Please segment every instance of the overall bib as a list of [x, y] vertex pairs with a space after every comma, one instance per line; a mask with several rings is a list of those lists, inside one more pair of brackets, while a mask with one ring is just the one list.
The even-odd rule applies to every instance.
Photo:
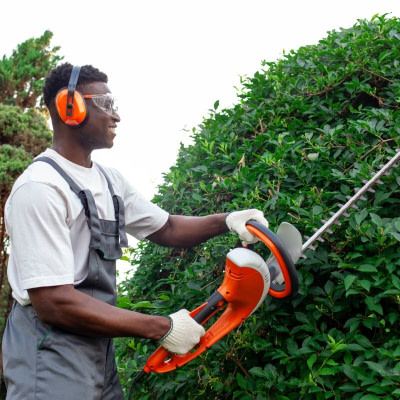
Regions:
[[[113, 339], [90, 337], [73, 334], [43, 323], [39, 319], [32, 305], [23, 307], [15, 301], [8, 320], [3, 339], [3, 353], [5, 377], [7, 388], [7, 400], [123, 400], [124, 398], [116, 369]], [[74, 288], [111, 305], [116, 305], [116, 260], [122, 256], [122, 248], [128, 245], [125, 230], [124, 205], [122, 199], [114, 193], [111, 183], [104, 170], [99, 167], [108, 184], [108, 188], [113, 200], [116, 221], [103, 220], [99, 219], [96, 206], [92, 194], [89, 190], [81, 190], [53, 159], [41, 157], [33, 161], [44, 161], [53, 166], [67, 182], [72, 190], [80, 199], [83, 205], [91, 235], [89, 249], [88, 272], [87, 277]]]

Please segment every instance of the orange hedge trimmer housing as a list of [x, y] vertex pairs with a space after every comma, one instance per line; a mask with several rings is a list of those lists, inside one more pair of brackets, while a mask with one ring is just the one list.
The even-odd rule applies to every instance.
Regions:
[[224, 279], [222, 284], [210, 297], [206, 302], [194, 310], [190, 314], [198, 323], [203, 324], [219, 311], [224, 309], [222, 314], [207, 331], [195, 348], [183, 355], [173, 355], [161, 346], [150, 356], [143, 370], [134, 380], [133, 385], [143, 376], [150, 372], [163, 373], [171, 371], [191, 361], [209, 348], [249, 317], [262, 303], [268, 294], [279, 299], [287, 298], [297, 293], [298, 287], [298, 280], [296, 271], [291, 257], [278, 236], [265, 226], [255, 221], [249, 221], [246, 228], [264, 243], [269, 249], [279, 265], [283, 275], [285, 285], [270, 283], [278, 272], [273, 268], [269, 269], [267, 265], [256, 252], [245, 248], [236, 248], [227, 253]]

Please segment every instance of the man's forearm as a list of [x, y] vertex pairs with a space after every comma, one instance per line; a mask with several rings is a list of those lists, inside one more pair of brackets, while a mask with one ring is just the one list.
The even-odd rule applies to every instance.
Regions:
[[186, 248], [195, 246], [211, 238], [229, 231], [225, 223], [226, 213], [197, 217], [171, 215], [165, 225], [158, 231], [148, 236], [148, 239], [158, 244], [165, 246], [179, 247]]
[[29, 294], [33, 306], [42, 322], [52, 325], [70, 332], [86, 336], [107, 337], [120, 337], [131, 336], [159, 340], [170, 330], [170, 321], [167, 317], [152, 316], [117, 308], [83, 293], [77, 290], [71, 285], [58, 286], [30, 289]]

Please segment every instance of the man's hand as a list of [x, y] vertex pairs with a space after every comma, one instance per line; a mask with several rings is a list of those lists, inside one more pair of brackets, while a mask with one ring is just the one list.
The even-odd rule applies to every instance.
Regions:
[[171, 329], [161, 340], [161, 345], [172, 354], [185, 354], [193, 348], [199, 342], [201, 337], [205, 334], [204, 328], [199, 324], [189, 315], [189, 311], [185, 309], [181, 309], [181, 310], [169, 316], [171, 323]]
[[268, 227], [268, 222], [265, 218], [262, 212], [256, 209], [248, 209], [250, 210], [236, 211], [232, 212], [228, 214], [225, 220], [226, 224], [230, 231], [238, 234], [244, 245], [252, 243], [256, 243], [259, 239], [251, 233], [249, 231], [246, 227], [246, 223], [250, 220], [254, 220]]

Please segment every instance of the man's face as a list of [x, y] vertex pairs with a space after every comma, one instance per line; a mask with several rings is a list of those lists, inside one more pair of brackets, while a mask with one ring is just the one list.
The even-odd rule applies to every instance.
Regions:
[[[102, 109], [96, 104], [95, 99], [89, 98], [85, 98], [87, 110], [87, 120], [79, 130], [79, 139], [82, 146], [90, 150], [105, 148], [111, 148], [113, 145], [113, 141], [116, 135], [115, 130], [118, 122], [120, 122], [120, 118], [117, 113], [113, 114], [105, 111], [106, 107]], [[92, 83], [80, 86], [78, 89], [83, 96], [88, 95], [102, 95], [111, 93], [106, 83], [100, 82], [94, 82]], [[107, 106], [107, 102], [103, 103]]]

